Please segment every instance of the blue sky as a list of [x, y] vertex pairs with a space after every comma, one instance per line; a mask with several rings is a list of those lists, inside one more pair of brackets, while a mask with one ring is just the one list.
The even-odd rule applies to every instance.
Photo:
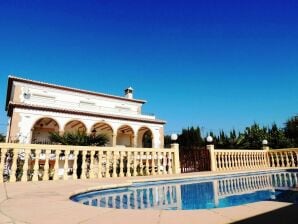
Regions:
[[179, 132], [181, 128], [193, 125], [203, 127], [203, 132], [233, 129], [240, 130], [256, 121], [265, 126], [275, 122], [280, 126], [290, 117], [298, 113], [298, 1], [292, 0], [242, 0], [175, 1], [153, 0], [132, 1], [122, 0], [117, 1], [103, 0], [73, 1], [32, 1], [28, 0], [8, 1], [0, 0], [0, 103], [3, 107], [0, 111], [0, 132], [5, 132], [7, 120], [4, 108], [8, 74], [41, 81], [118, 95], [122, 95], [124, 88], [131, 85], [135, 90], [135, 98], [149, 100], [142, 110], [146, 113], [155, 113], [158, 118], [167, 120], [166, 133]]

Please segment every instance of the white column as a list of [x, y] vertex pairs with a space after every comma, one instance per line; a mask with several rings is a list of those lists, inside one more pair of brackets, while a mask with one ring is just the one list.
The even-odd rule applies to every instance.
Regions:
[[174, 161], [174, 169], [173, 169], [175, 174], [180, 174], [181, 172], [180, 162], [179, 153], [179, 144], [175, 143], [173, 144], [171, 144], [171, 148], [174, 149], [174, 157], [172, 161]]
[[213, 144], [209, 144], [208, 146], [207, 144], [207, 149], [209, 150], [210, 156], [210, 158], [211, 162], [210, 160], [211, 171], [216, 171], [216, 166], [215, 155], [214, 146]]

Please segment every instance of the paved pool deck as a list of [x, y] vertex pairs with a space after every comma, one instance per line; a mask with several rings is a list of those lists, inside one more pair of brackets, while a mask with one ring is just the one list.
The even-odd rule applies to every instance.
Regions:
[[[88, 206], [73, 202], [68, 198], [72, 195], [81, 192], [112, 187], [117, 187], [131, 184], [132, 182], [183, 178], [188, 177], [215, 176], [219, 174], [234, 173], [236, 172], [201, 172], [186, 174], [159, 176], [120, 178], [116, 178], [89, 180], [46, 181], [34, 182], [1, 183], [0, 188], [0, 223], [28, 223], [39, 224], [80, 223], [85, 224], [89, 223], [130, 224], [179, 224], [206, 223], [211, 224], [216, 223], [220, 224], [237, 222], [242, 223], [257, 223], [258, 217], [263, 223], [294, 223], [297, 221], [298, 207], [289, 203], [264, 201], [234, 207], [211, 209], [181, 211], [158, 210], [127, 210], [103, 208]], [[285, 211], [282, 213], [277, 211]], [[286, 208], [291, 208], [291, 211]], [[283, 222], [278, 221], [283, 220]]]

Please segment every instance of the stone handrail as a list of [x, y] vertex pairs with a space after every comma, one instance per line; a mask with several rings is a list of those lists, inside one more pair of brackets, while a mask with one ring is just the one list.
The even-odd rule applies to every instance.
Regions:
[[269, 149], [269, 147], [264, 147], [264, 149], [257, 150], [235, 149], [231, 150], [221, 149], [214, 149], [214, 145], [207, 145], [207, 149], [210, 151], [211, 167], [211, 171], [218, 171], [241, 170], [256, 169], [273, 167], [286, 168], [294, 167], [298, 168], [298, 148], [278, 149]]
[[176, 173], [180, 173], [179, 154], [179, 148], [178, 144], [172, 144], [170, 149], [140, 148], [112, 147], [80, 146], [50, 145], [23, 144], [0, 143], [0, 182], [5, 181], [13, 182], [20, 181], [56, 180], [61, 179], [65, 180], [70, 179], [85, 179], [138, 176], [151, 175], [162, 175]]
[[261, 168], [264, 168], [268, 166], [266, 155], [266, 152], [262, 150], [225, 150], [215, 149], [214, 152], [215, 166], [216, 170], [222, 171], [229, 170], [251, 169]]
[[272, 150], [268, 151], [268, 158], [269, 166], [272, 167], [298, 167], [298, 148], [288, 148], [290, 149], [286, 149]]

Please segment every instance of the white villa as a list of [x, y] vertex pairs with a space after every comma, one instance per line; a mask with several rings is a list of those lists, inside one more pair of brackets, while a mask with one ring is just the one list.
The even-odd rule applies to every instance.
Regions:
[[155, 116], [142, 114], [142, 106], [146, 101], [133, 98], [133, 90], [131, 87], [126, 89], [123, 97], [89, 91], [47, 83], [9, 76], [8, 81], [6, 104], [6, 110], [9, 118], [7, 136], [7, 142], [16, 142], [30, 144], [50, 144], [49, 136], [49, 132], [60, 132], [58, 133], [84, 131], [87, 133], [103, 133], [107, 135], [109, 139], [108, 146], [115, 146], [119, 145], [129, 147], [141, 147], [163, 148], [164, 128], [165, 121], [156, 119]]

